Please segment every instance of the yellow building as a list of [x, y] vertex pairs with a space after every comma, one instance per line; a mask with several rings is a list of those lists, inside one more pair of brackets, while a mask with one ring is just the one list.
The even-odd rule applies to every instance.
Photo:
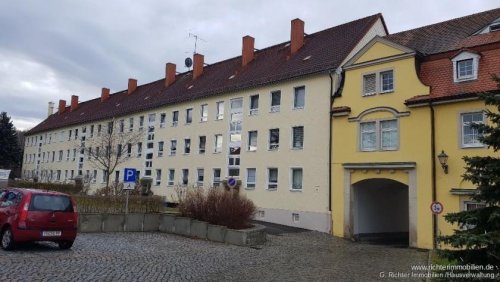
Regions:
[[[493, 154], [478, 141], [478, 132], [470, 128], [471, 123], [486, 122], [484, 113], [485, 104], [477, 99], [477, 92], [495, 90], [496, 86], [491, 80], [489, 74], [500, 73], [500, 32], [495, 32], [500, 16], [500, 9], [481, 13], [383, 37], [376, 37], [344, 65], [344, 88], [336, 94], [332, 110], [332, 207], [333, 235], [357, 239], [377, 239], [403, 241], [413, 247], [433, 249], [436, 235], [452, 233], [453, 226], [444, 221], [443, 214], [476, 207], [482, 203], [470, 202], [469, 197], [475, 187], [461, 179], [464, 169], [463, 156]], [[437, 213], [442, 206], [441, 214], [434, 215], [431, 209], [432, 202]]]

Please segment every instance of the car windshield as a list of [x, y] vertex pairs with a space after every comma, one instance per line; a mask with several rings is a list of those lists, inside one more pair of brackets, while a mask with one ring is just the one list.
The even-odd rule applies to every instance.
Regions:
[[31, 211], [54, 211], [69, 212], [73, 212], [73, 206], [71, 201], [69, 197], [60, 195], [33, 195], [29, 209]]

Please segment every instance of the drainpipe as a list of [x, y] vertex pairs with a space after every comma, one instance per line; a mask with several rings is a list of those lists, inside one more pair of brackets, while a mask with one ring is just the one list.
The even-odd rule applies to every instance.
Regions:
[[[332, 212], [332, 194], [331, 190], [332, 182], [332, 150], [333, 144], [332, 136], [333, 118], [331, 108], [333, 107], [334, 101], [337, 96], [336, 92], [339, 84], [338, 83], [341, 78], [341, 70], [339, 67], [336, 71], [332, 70], [329, 71], [330, 85], [330, 103], [329, 138], [329, 166], [328, 164], [329, 172], [328, 171], [329, 179], [329, 187], [328, 191], [329, 199], [329, 211]], [[335, 78], [334, 80], [333, 74], [335, 74]]]
[[[435, 152], [436, 152], [435, 145], [435, 115], [434, 108], [432, 102], [429, 102], [431, 121], [431, 152], [432, 174], [432, 202], [436, 201], [436, 181], [437, 183], [436, 176], [436, 166], [435, 157], [436, 159]], [[437, 232], [438, 228], [437, 219], [437, 215], [433, 213], [432, 217], [433, 233], [433, 249], [436, 249], [437, 245], [436, 238], [437, 240]]]

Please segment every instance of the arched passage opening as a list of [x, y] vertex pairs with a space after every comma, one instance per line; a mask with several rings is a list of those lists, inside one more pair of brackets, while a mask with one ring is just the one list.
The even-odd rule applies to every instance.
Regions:
[[353, 237], [358, 240], [363, 240], [386, 244], [398, 244], [409, 245], [409, 199], [408, 195], [409, 191], [408, 185], [402, 183], [394, 180], [381, 178], [362, 180], [352, 185], [353, 194], [352, 211], [352, 217]]

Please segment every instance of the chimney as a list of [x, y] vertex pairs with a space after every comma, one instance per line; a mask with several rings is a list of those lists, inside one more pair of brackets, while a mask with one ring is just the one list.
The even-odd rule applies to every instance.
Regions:
[[132, 93], [136, 90], [137, 86], [137, 80], [132, 78], [129, 78], [128, 83], [128, 90], [127, 94], [131, 94]]
[[253, 60], [254, 56], [254, 43], [255, 39], [252, 37], [247, 35], [242, 38], [242, 66], [245, 66]]
[[54, 104], [53, 102], [49, 102], [48, 105], [48, 116], [51, 116], [53, 113], [54, 108]]
[[65, 112], [66, 106], [66, 100], [59, 100], [59, 102], [58, 113], [61, 114]]
[[193, 62], [193, 80], [197, 79], [203, 72], [204, 60], [204, 56], [200, 54], [195, 53], [194, 55]]
[[304, 43], [304, 22], [298, 18], [291, 21], [291, 55], [295, 54], [303, 45]]
[[76, 95], [72, 95], [71, 98], [71, 112], [76, 111], [78, 107], [78, 96]]
[[176, 65], [172, 63], [168, 63], [166, 64], [165, 73], [165, 87], [168, 87], [174, 83], [176, 78]]
[[110, 95], [110, 89], [108, 88], [102, 88], [101, 95], [101, 102], [104, 102], [108, 100]]

